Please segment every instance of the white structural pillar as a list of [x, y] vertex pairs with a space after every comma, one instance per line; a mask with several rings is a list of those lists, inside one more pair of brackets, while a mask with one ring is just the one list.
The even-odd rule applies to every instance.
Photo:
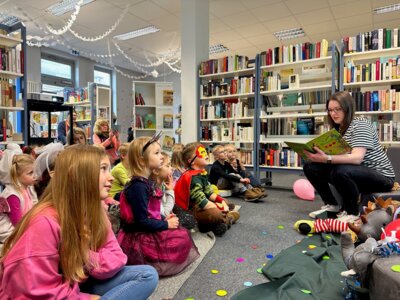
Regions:
[[182, 115], [182, 143], [185, 144], [199, 140], [198, 133], [199, 112], [198, 102], [199, 92], [198, 71], [200, 62], [209, 59], [209, 0], [181, 0], [181, 93]]

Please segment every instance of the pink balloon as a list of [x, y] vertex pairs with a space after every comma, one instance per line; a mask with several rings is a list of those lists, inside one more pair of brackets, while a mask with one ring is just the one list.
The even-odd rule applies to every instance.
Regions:
[[309, 200], [311, 201], [315, 199], [315, 193], [314, 188], [310, 182], [308, 180], [304, 179], [299, 179], [297, 180], [296, 180], [293, 186], [293, 190], [296, 196], [301, 199], [305, 200]]

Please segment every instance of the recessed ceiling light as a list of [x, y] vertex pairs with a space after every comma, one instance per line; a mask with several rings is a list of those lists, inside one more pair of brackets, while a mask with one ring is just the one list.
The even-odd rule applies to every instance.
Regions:
[[114, 37], [115, 39], [122, 40], [127, 40], [141, 36], [153, 33], [160, 31], [160, 29], [153, 25], [139, 29], [126, 33], [115, 36]]
[[[46, 11], [56, 16], [60, 16], [70, 11], [74, 10], [75, 7], [79, 0], [63, 0], [47, 8]], [[82, 6], [90, 3], [96, 0], [84, 0], [82, 4]]]
[[12, 26], [20, 22], [20, 21], [17, 17], [9, 15], [2, 13], [0, 13], [0, 24], [2, 24], [8, 26]]
[[400, 3], [396, 3], [398, 4], [394, 4], [373, 9], [374, 14], [378, 14], [387, 13], [400, 10]]
[[215, 44], [217, 45], [213, 45], [209, 47], [209, 54], [212, 54], [224, 52], [229, 50], [230, 49], [221, 44]]
[[292, 28], [294, 29], [290, 29], [281, 31], [279, 31], [272, 34], [279, 40], [285, 40], [300, 37], [304, 36], [305, 34], [302, 28]]

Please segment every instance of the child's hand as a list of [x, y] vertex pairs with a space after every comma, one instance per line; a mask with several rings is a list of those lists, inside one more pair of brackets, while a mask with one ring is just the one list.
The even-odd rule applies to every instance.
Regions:
[[173, 179], [172, 174], [169, 174], [167, 178], [164, 182], [164, 184], [168, 191], [169, 190], [173, 190], [174, 186], [173, 188]]
[[250, 183], [250, 179], [248, 178], [241, 178], [240, 181], [242, 183], [249, 184]]
[[208, 202], [204, 208], [204, 210], [208, 209], [217, 208], [216, 204], [211, 201], [208, 201]]
[[176, 216], [176, 215], [172, 213], [170, 214], [166, 217], [166, 221], [168, 222], [168, 229], [174, 229], [178, 228], [179, 224], [179, 220]]
[[222, 202], [223, 206], [224, 210], [222, 211], [227, 212], [229, 211], [229, 208], [226, 202], [224, 201]]

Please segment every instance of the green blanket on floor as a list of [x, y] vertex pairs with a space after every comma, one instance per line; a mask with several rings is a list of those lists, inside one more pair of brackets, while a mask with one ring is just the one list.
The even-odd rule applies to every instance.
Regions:
[[317, 234], [310, 237], [307, 237], [297, 244], [289, 248], [282, 251], [270, 261], [267, 264], [262, 271], [271, 282], [264, 283], [241, 291], [231, 298], [233, 300], [246, 300], [250, 299], [255, 300], [263, 299], [292, 300], [310, 299], [320, 300], [343, 299], [343, 289], [345, 286], [344, 280], [340, 274], [343, 271], [347, 270], [342, 258], [340, 244], [340, 236], [331, 234]]

